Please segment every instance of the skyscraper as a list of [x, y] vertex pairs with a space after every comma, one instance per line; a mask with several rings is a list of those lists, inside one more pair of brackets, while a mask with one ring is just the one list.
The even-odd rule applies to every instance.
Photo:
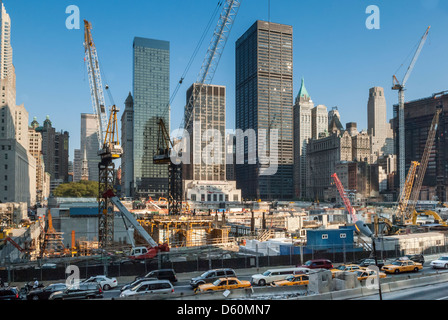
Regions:
[[[264, 168], [259, 161], [255, 164], [250, 164], [246, 158], [246, 164], [236, 165], [237, 186], [242, 190], [243, 198], [256, 199], [291, 199], [294, 193], [293, 188], [293, 65], [292, 30], [291, 26], [257, 20], [236, 42], [236, 128], [245, 131], [249, 129], [255, 130], [259, 139], [263, 129], [269, 138], [273, 130], [278, 130], [278, 157], [271, 160], [270, 165], [278, 166], [275, 174], [261, 175]], [[248, 156], [248, 147], [246, 143], [241, 149], [236, 152], [243, 152]], [[273, 151], [268, 143], [266, 148], [269, 155]], [[257, 143], [257, 154], [259, 160], [261, 151]]]
[[[193, 180], [216, 181], [226, 181], [226, 165], [225, 152], [226, 142], [225, 138], [226, 102], [226, 89], [224, 86], [210, 85], [204, 85], [199, 93], [198, 84], [193, 84], [187, 91], [187, 101], [194, 101], [194, 105], [192, 110], [186, 110], [186, 119], [190, 118], [189, 127], [185, 128], [190, 134], [190, 151], [190, 165], [186, 165], [185, 179]], [[202, 153], [207, 151], [207, 146], [214, 147], [213, 150], [219, 150], [218, 153], [211, 155], [213, 163], [206, 163]], [[215, 130], [215, 132], [220, 134], [220, 137], [215, 137], [209, 129]], [[194, 94], [198, 95], [192, 98]]]
[[82, 154], [83, 162], [84, 160], [84, 152], [87, 160], [88, 178], [91, 181], [98, 181], [99, 177], [98, 164], [100, 161], [100, 156], [97, 154], [100, 148], [98, 139], [97, 124], [97, 115], [93, 114], [87, 114], [83, 113], [81, 116], [81, 138], [80, 149]]
[[132, 95], [130, 92], [125, 102], [125, 108], [122, 114], [121, 121], [121, 144], [123, 149], [123, 153], [121, 159], [122, 167], [121, 176], [121, 180], [122, 196], [129, 197], [133, 196], [132, 192], [133, 178], [133, 100]]
[[372, 141], [372, 152], [378, 156], [383, 155], [383, 148], [386, 142], [387, 135], [390, 128], [387, 119], [387, 109], [386, 100], [384, 94], [384, 89], [380, 87], [374, 87], [369, 90], [368, 110], [368, 134], [371, 135]]
[[168, 169], [166, 165], [154, 164], [153, 159], [157, 149], [158, 119], [162, 117], [169, 132], [170, 117], [169, 100], [170, 88], [169, 84], [170, 54], [170, 43], [166, 41], [135, 37], [133, 45], [133, 98], [134, 102], [133, 127], [133, 179], [135, 195], [157, 197], [166, 196], [168, 187]]
[[306, 146], [308, 139], [312, 138], [312, 109], [314, 108], [314, 104], [305, 86], [304, 78], [302, 79], [301, 86], [295, 101], [294, 110], [294, 188], [296, 197], [305, 197], [306, 187]]

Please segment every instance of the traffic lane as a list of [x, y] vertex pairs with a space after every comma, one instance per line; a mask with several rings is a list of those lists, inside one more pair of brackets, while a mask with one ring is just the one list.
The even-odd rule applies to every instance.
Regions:
[[[444, 300], [448, 300], [448, 287], [445, 281], [444, 283], [440, 283], [428, 285], [421, 287], [421, 286], [414, 288], [403, 289], [399, 291], [382, 293], [382, 299], [385, 300]], [[372, 295], [351, 299], [349, 300], [379, 300], [379, 293]]]

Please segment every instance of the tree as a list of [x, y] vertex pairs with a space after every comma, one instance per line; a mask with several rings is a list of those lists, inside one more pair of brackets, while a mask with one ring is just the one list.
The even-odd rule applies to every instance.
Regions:
[[64, 183], [60, 185], [54, 189], [53, 194], [56, 197], [73, 197], [77, 198], [82, 197], [97, 197], [98, 195], [99, 186], [98, 182], [94, 181], [81, 181], [77, 182]]

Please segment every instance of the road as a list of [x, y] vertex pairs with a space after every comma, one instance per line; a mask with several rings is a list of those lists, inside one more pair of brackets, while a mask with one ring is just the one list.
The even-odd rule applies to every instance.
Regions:
[[[416, 288], [404, 289], [399, 291], [386, 293], [382, 293], [382, 299], [385, 300], [448, 300], [448, 287], [445, 282]], [[379, 300], [379, 294], [373, 295], [355, 299], [350, 300]]]

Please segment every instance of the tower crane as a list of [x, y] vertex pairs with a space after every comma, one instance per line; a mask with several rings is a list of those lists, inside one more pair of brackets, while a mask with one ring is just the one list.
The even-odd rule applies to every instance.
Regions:
[[[194, 91], [186, 105], [180, 129], [188, 129], [193, 118], [195, 101], [201, 92], [204, 86], [211, 83], [218, 65], [232, 27], [240, 6], [240, 0], [226, 0], [220, 15], [219, 21], [214, 30], [213, 35], [196, 81], [194, 87]], [[170, 214], [180, 214], [182, 205], [183, 192], [182, 179], [182, 164], [175, 164], [171, 159], [174, 144], [170, 137], [166, 126], [161, 116], [158, 121], [158, 137], [156, 153], [153, 158], [154, 164], [168, 164], [169, 175], [168, 190], [168, 207]]]
[[118, 108], [114, 105], [112, 105], [108, 123], [103, 90], [103, 84], [101, 78], [100, 66], [97, 51], [93, 39], [91, 31], [91, 23], [84, 19], [85, 30], [84, 35], [85, 59], [87, 66], [92, 102], [95, 114], [97, 118], [97, 129], [100, 149], [97, 154], [101, 157], [98, 165], [99, 171], [99, 193], [98, 197], [99, 205], [98, 239], [100, 248], [106, 248], [111, 246], [113, 242], [114, 232], [114, 208], [112, 203], [103, 194], [107, 191], [113, 189], [114, 179], [114, 172], [115, 166], [113, 160], [120, 158], [122, 154], [122, 150], [118, 138], [118, 129], [117, 116]]
[[394, 74], [393, 79], [393, 85], [392, 90], [398, 90], [399, 102], [398, 120], [399, 130], [399, 173], [400, 191], [402, 194], [405, 184], [405, 136], [404, 113], [404, 102], [405, 104], [404, 96], [405, 86], [408, 80], [417, 60], [426, 41], [430, 28], [429, 26], [422, 37], [417, 49], [401, 83], [398, 80]]

